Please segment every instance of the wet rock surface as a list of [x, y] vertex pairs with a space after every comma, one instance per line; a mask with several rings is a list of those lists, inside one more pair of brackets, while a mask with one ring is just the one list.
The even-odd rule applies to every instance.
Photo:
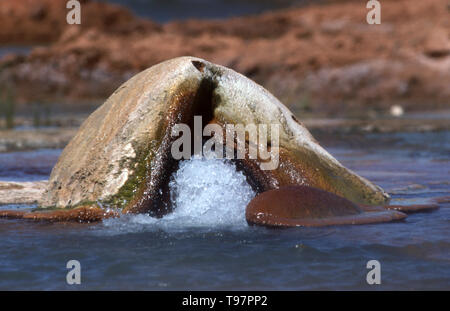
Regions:
[[118, 89], [107, 101], [84, 122], [79, 131], [64, 150], [50, 177], [48, 187], [40, 206], [72, 207], [82, 204], [102, 204], [107, 206], [122, 207], [125, 212], [150, 212], [156, 215], [169, 212], [160, 205], [168, 195], [167, 186], [171, 174], [177, 166], [169, 151], [174, 137], [170, 136], [171, 130], [175, 123], [191, 124], [194, 115], [199, 115], [218, 124], [280, 124], [280, 165], [274, 171], [262, 171], [258, 165], [258, 160], [242, 161], [248, 175], [257, 185], [258, 191], [264, 191], [290, 184], [306, 184], [339, 194], [356, 202], [367, 204], [380, 204], [388, 200], [388, 195], [380, 188], [345, 168], [319, 145], [288, 109], [267, 91], [247, 78], [227, 68], [196, 58], [183, 57], [164, 62], [149, 69], [132, 78]]
[[21, 219], [33, 221], [48, 222], [74, 222], [85, 223], [96, 222], [113, 217], [118, 217], [120, 213], [113, 210], [109, 210], [105, 211], [104, 209], [96, 207], [78, 207], [78, 208], [67, 210], [32, 211], [12, 210], [0, 210], [0, 218], [13, 219]]
[[260, 225], [277, 227], [318, 226], [356, 224], [364, 224], [382, 222], [386, 222], [404, 219], [406, 215], [399, 212], [389, 211], [379, 207], [362, 208], [346, 199], [325, 191], [311, 187], [303, 186], [287, 186], [274, 190], [264, 192], [255, 197], [248, 205], [246, 211], [246, 218], [248, 223], [252, 225]]
[[431, 203], [429, 204], [423, 204], [403, 205], [397, 205], [395, 204], [386, 206], [387, 209], [400, 211], [406, 213], [426, 212], [430, 212], [439, 208], [439, 204], [435, 203], [435, 204]]

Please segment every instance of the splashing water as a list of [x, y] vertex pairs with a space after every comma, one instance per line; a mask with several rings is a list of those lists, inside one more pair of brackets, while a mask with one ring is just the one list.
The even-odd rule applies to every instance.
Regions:
[[238, 171], [233, 163], [220, 159], [210, 159], [195, 157], [188, 160], [180, 162], [179, 169], [173, 173], [169, 185], [171, 192], [171, 201], [174, 207], [174, 212], [159, 219], [144, 215], [128, 215], [119, 219], [108, 219], [103, 222], [108, 227], [121, 227], [120, 231], [143, 230], [143, 226], [150, 225], [155, 229], [174, 230], [192, 227], [204, 227], [208, 228], [227, 227], [246, 227], [245, 212], [246, 206], [255, 195], [242, 172]]
[[168, 217], [176, 218], [181, 217], [193, 223], [200, 225], [204, 224], [207, 225], [230, 224], [245, 223], [245, 210], [246, 206], [255, 195], [242, 172], [238, 172], [234, 164], [218, 159], [194, 158], [190, 160], [181, 162], [179, 170], [174, 174], [173, 179], [169, 184], [172, 195], [172, 202], [176, 208], [173, 214]]

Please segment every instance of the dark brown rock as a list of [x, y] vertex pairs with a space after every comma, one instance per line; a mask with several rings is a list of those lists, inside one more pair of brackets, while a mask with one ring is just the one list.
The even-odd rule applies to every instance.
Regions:
[[260, 194], [249, 203], [246, 210], [246, 219], [249, 224], [279, 227], [312, 226], [342, 225], [347, 224], [365, 224], [382, 222], [386, 222], [403, 219], [407, 216], [400, 212], [387, 210], [377, 207], [373, 207], [361, 208], [350, 201], [346, 199], [325, 191], [311, 187], [303, 186], [288, 186], [275, 190], [271, 190]]
[[106, 218], [117, 217], [121, 214], [117, 211], [107, 210], [96, 207], [86, 207], [82, 206], [77, 208], [65, 210], [58, 209], [46, 211], [37, 211], [31, 212], [27, 211], [7, 210], [0, 210], [0, 218], [17, 219], [23, 219], [35, 221], [54, 222], [74, 222], [87, 223], [100, 221]]
[[427, 212], [433, 211], [434, 210], [439, 209], [439, 205], [437, 204], [429, 203], [431, 204], [423, 204], [403, 205], [389, 205], [384, 207], [387, 209], [400, 211], [406, 213]]
[[443, 197], [439, 197], [434, 200], [436, 203], [441, 204], [450, 203], [450, 196], [445, 196]]

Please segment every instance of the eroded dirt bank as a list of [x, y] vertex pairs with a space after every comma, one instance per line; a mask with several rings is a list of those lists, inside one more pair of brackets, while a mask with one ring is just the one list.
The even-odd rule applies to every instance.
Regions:
[[83, 18], [81, 26], [68, 26], [65, 21], [64, 1], [43, 1], [29, 0], [26, 5], [21, 1], [9, 1], [2, 5], [0, 12], [3, 29], [0, 33], [0, 41], [4, 44], [41, 42], [49, 45], [34, 48], [28, 56], [6, 55], [0, 62], [0, 83], [12, 87], [21, 104], [41, 98], [53, 100], [64, 99], [63, 104], [70, 105], [81, 99], [102, 99], [107, 97], [123, 82], [136, 73], [164, 60], [183, 55], [195, 55], [234, 69], [262, 84], [296, 112], [324, 113], [330, 115], [354, 115], [388, 111], [391, 105], [400, 103], [407, 111], [441, 109], [450, 106], [450, 11], [447, 0], [432, 0], [412, 3], [405, 0], [382, 2], [382, 25], [367, 25], [366, 20], [367, 8], [360, 0], [288, 9], [254, 16], [234, 18], [219, 21], [205, 20], [179, 21], [161, 25], [135, 17], [128, 11], [120, 7], [83, 0]]

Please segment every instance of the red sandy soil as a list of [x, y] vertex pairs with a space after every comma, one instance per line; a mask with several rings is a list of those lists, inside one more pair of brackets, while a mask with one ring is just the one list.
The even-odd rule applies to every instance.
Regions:
[[345, 1], [277, 11], [254, 16], [217, 20], [194, 20], [173, 22], [161, 25], [134, 17], [129, 11], [116, 6], [85, 1], [82, 5], [82, 26], [66, 25], [65, 1], [45, 0], [3, 1], [0, 10], [0, 43], [50, 43], [44, 47], [35, 47], [27, 57], [9, 55], [0, 60], [0, 84], [7, 84], [14, 88], [19, 100], [25, 102], [44, 98], [63, 99], [67, 103], [71, 100], [106, 98], [123, 82], [139, 71], [164, 60], [183, 55], [192, 55], [233, 68], [263, 85], [294, 110], [335, 115], [367, 113], [371, 111], [386, 112], [392, 104], [401, 104], [407, 111], [450, 108], [450, 5], [447, 0], [410, 1], [406, 0], [382, 0], [381, 25], [367, 25], [366, 20], [367, 9], [364, 1]]
[[[16, 45], [49, 44], [58, 40], [63, 32], [70, 28], [66, 21], [66, 17], [68, 10], [66, 7], [67, 0], [9, 0], [0, 2], [0, 19], [1, 23], [0, 32], [0, 45]], [[102, 32], [113, 33], [124, 33], [133, 31], [137, 32], [141, 29], [150, 30], [157, 30], [162, 27], [155, 23], [137, 18], [125, 8], [115, 5], [87, 0], [80, 0], [82, 11], [82, 23], [79, 27], [84, 31], [90, 28], [95, 28]]]

